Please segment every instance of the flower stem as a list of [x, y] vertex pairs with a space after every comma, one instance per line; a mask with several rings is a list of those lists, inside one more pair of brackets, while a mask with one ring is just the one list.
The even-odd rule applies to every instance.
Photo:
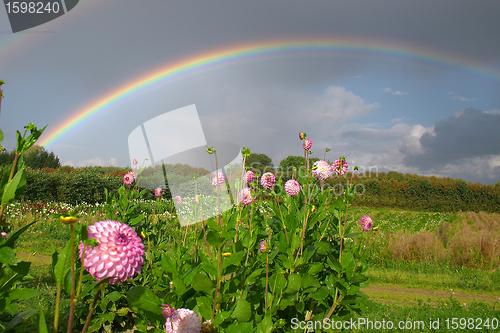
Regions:
[[75, 294], [75, 262], [74, 239], [74, 224], [71, 224], [71, 266], [72, 282], [71, 286], [70, 307], [70, 311], [69, 316], [67, 333], [71, 333], [73, 324], [75, 308], [76, 303]]
[[86, 333], [87, 330], [90, 323], [91, 318], [94, 310], [96, 306], [96, 304], [101, 293], [102, 287], [103, 289], [103, 284], [100, 284], [98, 288], [98, 290], [95, 296], [93, 301], [92, 306], [87, 317], [85, 324], [83, 328], [82, 333]]
[[61, 287], [59, 286], [57, 287], [56, 300], [56, 304], [54, 322], [54, 333], [57, 333], [58, 331], [59, 314], [60, 310], [60, 305]]
[[220, 290], [220, 286], [222, 274], [222, 245], [219, 245], [218, 250], [218, 268], [217, 283], [215, 291], [211, 320], [214, 322], [215, 313], [216, 311], [217, 297]]
[[268, 304], [267, 300], [268, 296], [268, 288], [269, 270], [269, 255], [270, 254], [266, 253], [266, 282], [265, 299], [265, 313], [267, 313]]

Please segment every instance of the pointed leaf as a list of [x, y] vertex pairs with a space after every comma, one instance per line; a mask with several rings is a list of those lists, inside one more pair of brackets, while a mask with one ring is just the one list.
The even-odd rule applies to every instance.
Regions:
[[162, 311], [161, 302], [158, 296], [152, 292], [149, 288], [141, 286], [135, 286], [127, 292], [127, 299], [130, 306], [135, 307], [157, 314], [161, 315]]

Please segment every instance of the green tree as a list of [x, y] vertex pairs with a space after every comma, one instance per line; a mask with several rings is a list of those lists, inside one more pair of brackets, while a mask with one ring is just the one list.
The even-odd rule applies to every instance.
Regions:
[[54, 169], [60, 167], [60, 161], [58, 157], [52, 152], [48, 153], [43, 146], [38, 145], [34, 145], [24, 153], [24, 160], [27, 166], [32, 169], [52, 168]]
[[[305, 167], [304, 166], [304, 157], [302, 156], [294, 156], [292, 155], [287, 157], [281, 161], [278, 167], [279, 170], [283, 172], [292, 171], [294, 167], [298, 170]], [[310, 158], [309, 160], [310, 165], [311, 165], [320, 159], [316, 158]]]
[[264, 154], [258, 154], [252, 153], [246, 160], [246, 166], [250, 167], [251, 170], [259, 172], [259, 174], [263, 174], [263, 173], [271, 171], [271, 172], [274, 171], [274, 167], [271, 158]]

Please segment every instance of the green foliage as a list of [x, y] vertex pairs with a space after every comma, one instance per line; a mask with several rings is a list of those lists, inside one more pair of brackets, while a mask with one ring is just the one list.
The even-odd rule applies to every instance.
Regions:
[[251, 170], [256, 171], [260, 174], [262, 175], [264, 173], [269, 171], [272, 172], [274, 171], [273, 164], [271, 158], [264, 154], [259, 154], [251, 153], [246, 159], [246, 164], [250, 169]]
[[52, 152], [48, 153], [42, 146], [34, 145], [24, 153], [24, 159], [27, 167], [33, 169], [52, 168], [54, 169], [60, 167], [60, 161], [58, 157]]
[[[460, 179], [430, 177], [392, 172], [372, 174], [366, 172], [354, 175], [352, 182], [355, 186], [357, 198], [355, 205], [370, 207], [386, 207], [437, 212], [473, 211], [500, 212], [500, 186], [466, 182]], [[330, 178], [327, 183], [331, 186], [338, 184], [338, 179]], [[347, 179], [351, 179], [351, 174], [348, 174]]]
[[[303, 156], [288, 156], [279, 163], [278, 170], [281, 172], [292, 172], [294, 168], [298, 170], [304, 170], [305, 163], [303, 162], [305, 161]], [[318, 158], [309, 158], [309, 162], [311, 166], [312, 165], [317, 161], [320, 159]]]

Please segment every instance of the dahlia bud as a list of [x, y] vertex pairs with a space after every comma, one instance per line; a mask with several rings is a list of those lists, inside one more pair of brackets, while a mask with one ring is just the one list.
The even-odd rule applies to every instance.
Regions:
[[267, 244], [265, 240], [264, 240], [260, 242], [259, 248], [261, 252], [265, 252], [267, 248]]
[[312, 140], [310, 139], [305, 139], [303, 145], [304, 150], [309, 151], [311, 149], [312, 145]]
[[222, 257], [230, 257], [231, 255], [231, 253], [229, 252], [225, 252], [227, 253], [222, 253]]
[[166, 305], [165, 304], [161, 304], [162, 308], [162, 313], [165, 317], [167, 319], [173, 316], [175, 312], [175, 310], [170, 304]]
[[306, 133], [300, 132], [299, 135], [299, 139], [302, 140], [306, 138]]

